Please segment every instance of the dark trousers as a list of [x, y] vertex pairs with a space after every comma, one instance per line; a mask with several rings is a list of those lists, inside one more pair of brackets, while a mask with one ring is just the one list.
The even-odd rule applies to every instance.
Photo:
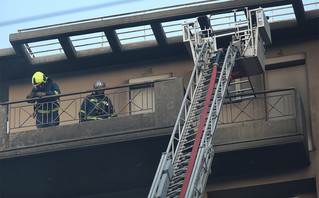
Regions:
[[37, 113], [36, 120], [36, 126], [37, 128], [41, 128], [53, 126], [58, 126], [60, 122], [58, 111], [54, 111], [56, 112], [46, 113]]

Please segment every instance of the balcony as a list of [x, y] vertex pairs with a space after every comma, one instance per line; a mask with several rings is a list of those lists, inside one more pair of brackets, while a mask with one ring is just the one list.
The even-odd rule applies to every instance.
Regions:
[[[61, 120], [60, 126], [36, 129], [35, 122], [32, 117], [33, 107], [23, 101], [4, 103], [0, 106], [0, 152], [2, 192], [5, 197], [21, 197], [27, 194], [33, 197], [64, 197], [99, 195], [114, 197], [146, 197], [158, 164], [161, 154], [165, 149], [175, 122], [184, 93], [183, 80], [178, 78], [173, 78], [167, 80], [109, 88], [106, 92], [114, 104], [119, 117], [105, 120], [79, 123], [77, 114], [82, 100], [91, 91], [61, 95], [60, 100], [61, 107], [59, 112]], [[213, 164], [213, 173], [210, 177], [208, 182], [215, 182], [219, 178], [231, 175], [237, 175], [260, 171], [266, 171], [307, 165], [309, 163], [302, 103], [296, 89], [286, 89], [242, 95], [226, 98], [219, 120], [218, 126], [214, 139], [214, 143], [216, 152]]]
[[306, 133], [306, 128], [304, 111], [300, 95], [296, 89], [291, 89], [257, 92], [250, 94], [236, 95], [238, 96], [228, 98], [229, 103], [223, 105], [222, 111], [219, 118], [219, 124], [214, 138], [214, 142], [216, 154], [214, 160], [212, 169], [214, 170], [211, 179], [214, 177], [236, 175], [281, 169], [287, 169], [305, 166], [309, 163], [309, 157]]
[[[36, 129], [33, 104], [27, 103], [27, 100], [18, 101], [6, 103], [7, 105], [1, 107], [2, 113], [2, 134], [6, 139], [5, 143], [1, 145], [2, 157], [16, 156], [17, 154], [10, 151], [19, 150], [19, 155], [52, 151], [59, 149], [63, 149], [93, 145], [111, 143], [126, 140], [138, 139], [144, 137], [145, 132], [149, 136], [155, 136], [169, 133], [169, 128], [174, 125], [176, 117], [183, 95], [183, 87], [181, 79], [173, 79], [169, 80], [140, 84], [132, 84], [124, 86], [114, 87], [106, 89], [106, 95], [110, 98], [119, 117], [101, 121], [79, 122], [78, 114], [80, 106], [86, 95], [89, 95], [93, 90], [60, 95], [60, 106], [59, 113], [60, 119], [60, 126]], [[8, 108], [8, 116], [5, 114]], [[6, 117], [8, 117], [8, 122], [6, 121]], [[169, 96], [175, 96], [170, 98]]]

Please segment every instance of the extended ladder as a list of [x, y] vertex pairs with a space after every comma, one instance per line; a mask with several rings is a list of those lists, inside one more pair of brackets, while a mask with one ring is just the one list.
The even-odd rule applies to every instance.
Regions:
[[[226, 92], [232, 70], [235, 64], [236, 58], [244, 56], [243, 45], [247, 49], [254, 48], [255, 44], [252, 40], [260, 42], [255, 37], [256, 29], [250, 28], [249, 24], [247, 29], [241, 32], [236, 32], [225, 53], [223, 49], [217, 50], [216, 40], [216, 36], [212, 34], [212, 29], [198, 31], [198, 26], [195, 21], [194, 23], [184, 24], [183, 29], [184, 40], [189, 42], [195, 64], [173, 131], [166, 152], [163, 153], [151, 187], [148, 198], [181, 197], [202, 197], [210, 171], [214, 153], [212, 144], [212, 140], [217, 124], [218, 118]], [[255, 53], [257, 50], [251, 51]], [[250, 11], [247, 15], [250, 16]]]

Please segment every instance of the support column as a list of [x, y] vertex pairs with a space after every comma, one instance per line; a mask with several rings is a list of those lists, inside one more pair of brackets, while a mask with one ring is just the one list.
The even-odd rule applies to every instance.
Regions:
[[0, 65], [0, 102], [4, 102], [9, 100], [9, 84], [6, 77], [6, 68], [2, 65]]
[[0, 105], [0, 151], [4, 149], [5, 147], [5, 145], [8, 139], [7, 128], [7, 105]]
[[[0, 150], [4, 148], [5, 146], [5, 142], [6, 142], [8, 137], [7, 130], [7, 105], [1, 105], [0, 106]], [[0, 65], [0, 105], [1, 104], [1, 102], [4, 102], [9, 100], [9, 84], [7, 80], [6, 73], [6, 68], [2, 65]]]

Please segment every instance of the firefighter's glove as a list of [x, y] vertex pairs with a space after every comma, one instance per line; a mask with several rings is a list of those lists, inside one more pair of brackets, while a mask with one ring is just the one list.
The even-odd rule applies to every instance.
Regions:
[[94, 109], [97, 115], [98, 114], [99, 115], [103, 113], [103, 107], [101, 103], [96, 103], [95, 105], [95, 109]]
[[30, 98], [36, 97], [35, 96], [35, 92], [31, 92], [27, 95], [27, 99]]
[[36, 91], [35, 96], [40, 97], [42, 97], [46, 95], [46, 93], [44, 92], [37, 92]]

